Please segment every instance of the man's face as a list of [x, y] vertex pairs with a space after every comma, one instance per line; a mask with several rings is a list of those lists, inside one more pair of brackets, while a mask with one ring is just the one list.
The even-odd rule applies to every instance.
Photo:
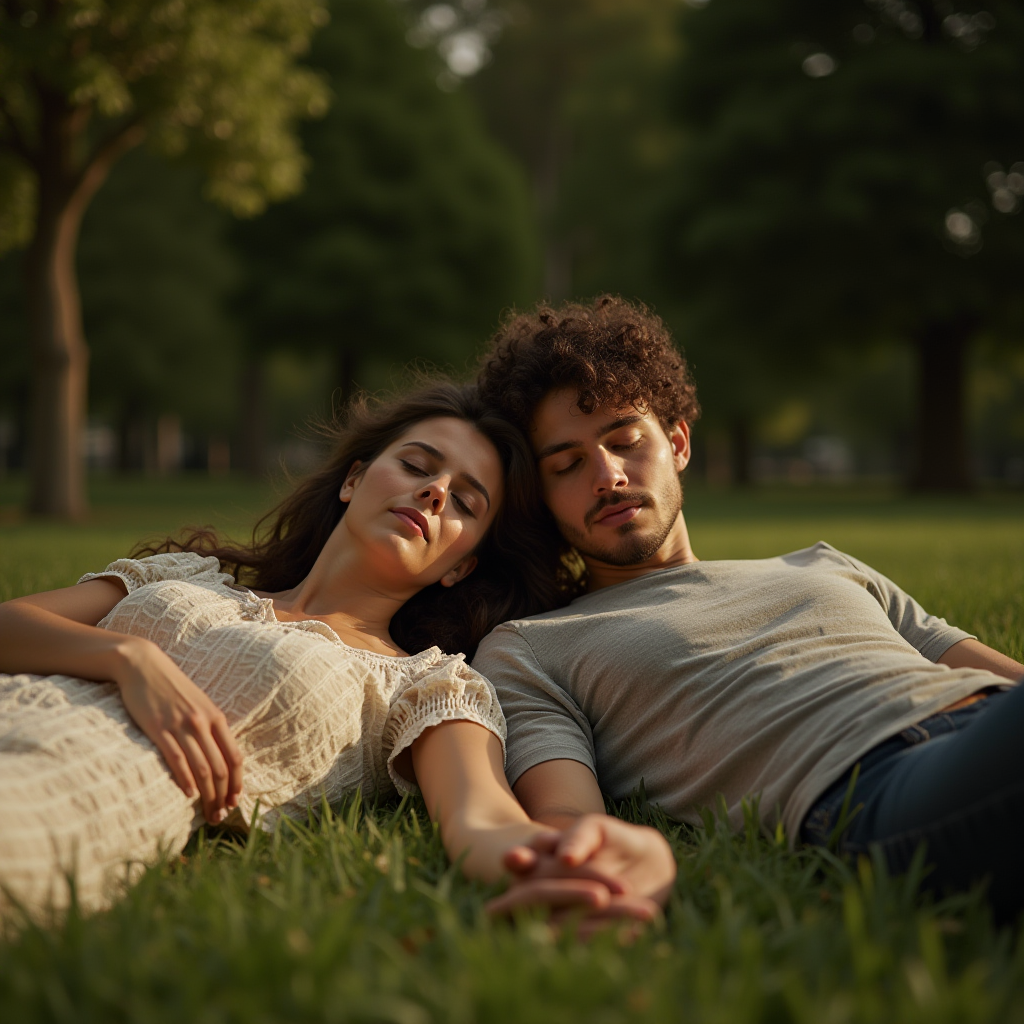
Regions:
[[642, 414], [631, 406], [622, 408], [605, 405], [586, 415], [578, 409], [573, 391], [561, 390], [550, 392], [536, 409], [531, 430], [531, 440], [537, 459], [545, 500], [566, 540], [584, 555], [614, 566], [633, 566], [648, 560], [662, 546], [680, 515], [682, 492], [679, 475], [689, 458], [689, 433], [685, 423], [677, 425], [668, 434], [650, 412]]

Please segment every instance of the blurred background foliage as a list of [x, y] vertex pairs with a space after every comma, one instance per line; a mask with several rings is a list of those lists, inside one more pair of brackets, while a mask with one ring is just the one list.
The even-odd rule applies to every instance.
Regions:
[[[302, 63], [321, 76], [331, 94], [327, 113], [298, 129], [308, 164], [303, 191], [243, 221], [207, 203], [197, 172], [148, 152], [132, 152], [115, 167], [85, 217], [77, 258], [90, 353], [88, 456], [93, 469], [152, 472], [303, 469], [316, 452], [302, 424], [357, 388], [387, 388], [413, 363], [465, 372], [507, 307], [611, 291], [645, 302], [667, 319], [695, 367], [706, 413], [696, 432], [695, 472], [715, 485], [885, 477], [937, 488], [1024, 487], [1024, 14], [1018, 0], [836, 0], [630, 0], [334, 0]], [[17, 472], [26, 465], [30, 370], [21, 279], [23, 251], [0, 257], [0, 468]], [[25, 183], [0, 156], [0, 234], [24, 240]]]

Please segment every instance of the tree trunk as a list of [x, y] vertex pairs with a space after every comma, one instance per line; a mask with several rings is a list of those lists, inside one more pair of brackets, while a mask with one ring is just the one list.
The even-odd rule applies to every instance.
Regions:
[[973, 329], [972, 323], [961, 320], [927, 325], [917, 337], [918, 383], [915, 459], [910, 485], [917, 491], [944, 492], [963, 492], [971, 489], [973, 482], [967, 439], [966, 406], [966, 356]]
[[32, 513], [72, 520], [80, 518], [87, 512], [82, 437], [86, 415], [88, 354], [83, 327], [75, 261], [80, 224], [86, 208], [118, 158], [145, 136], [141, 125], [129, 122], [110, 135], [83, 161], [81, 154], [92, 108], [87, 104], [74, 107], [61, 95], [39, 89], [40, 118], [37, 149], [30, 154], [38, 179], [38, 211], [34, 235], [25, 262], [27, 304], [33, 373], [30, 421], [30, 483], [29, 508]]
[[32, 513], [72, 520], [81, 518], [86, 512], [86, 502], [82, 442], [86, 410], [88, 353], [83, 330], [75, 264], [77, 239], [85, 204], [41, 179], [40, 202], [36, 233], [26, 258], [26, 287], [33, 374], [31, 407], [30, 482], [29, 508]]

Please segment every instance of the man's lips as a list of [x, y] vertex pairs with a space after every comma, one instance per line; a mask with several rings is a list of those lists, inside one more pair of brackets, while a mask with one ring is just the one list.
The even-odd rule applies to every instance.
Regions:
[[638, 513], [642, 507], [642, 501], [630, 503], [618, 503], [605, 509], [594, 521], [594, 525], [601, 525], [609, 527], [616, 527], [632, 520]]
[[401, 521], [420, 534], [425, 540], [429, 540], [429, 532], [427, 520], [418, 510], [408, 507], [401, 507], [390, 510]]

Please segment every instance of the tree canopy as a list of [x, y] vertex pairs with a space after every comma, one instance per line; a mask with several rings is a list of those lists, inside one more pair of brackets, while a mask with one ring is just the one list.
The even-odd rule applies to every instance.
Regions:
[[739, 363], [788, 368], [811, 364], [831, 346], [870, 344], [900, 338], [917, 346], [919, 361], [918, 483], [928, 486], [962, 486], [968, 479], [963, 402], [966, 344], [979, 333], [1017, 338], [1024, 318], [1024, 223], [1018, 215], [1024, 192], [1024, 8], [1007, 0], [956, 9], [945, 0], [911, 3], [900, 0], [847, 0], [826, 6], [806, 0], [713, 0], [684, 10], [681, 20], [685, 47], [676, 82], [676, 107], [685, 138], [663, 250], [666, 276], [685, 301], [690, 333], [706, 338]]
[[240, 214], [258, 213], [268, 200], [283, 198], [299, 189], [305, 164], [292, 127], [296, 118], [323, 113], [326, 93], [316, 73], [296, 63], [314, 29], [328, 21], [328, 11], [316, 0], [67, 0], [61, 3], [11, 0], [0, 5], [0, 232], [0, 248], [28, 244], [25, 266], [28, 328], [33, 352], [31, 506], [35, 512], [75, 518], [85, 509], [80, 437], [85, 414], [87, 363], [75, 267], [78, 233], [85, 210], [118, 158], [145, 139], [154, 150], [168, 156], [189, 155], [206, 170], [208, 196]]
[[328, 80], [334, 97], [327, 117], [305, 127], [302, 140], [313, 164], [304, 193], [234, 232], [247, 278], [239, 308], [256, 347], [330, 351], [336, 360], [336, 384], [346, 390], [367, 360], [401, 361], [417, 358], [461, 365], [494, 325], [502, 307], [532, 297], [537, 248], [525, 186], [516, 166], [488, 137], [465, 96], [440, 90], [436, 80], [442, 66], [434, 52], [412, 49], [406, 41], [408, 25], [402, 10], [378, 0], [336, 0], [331, 25], [317, 37], [308, 61]]

